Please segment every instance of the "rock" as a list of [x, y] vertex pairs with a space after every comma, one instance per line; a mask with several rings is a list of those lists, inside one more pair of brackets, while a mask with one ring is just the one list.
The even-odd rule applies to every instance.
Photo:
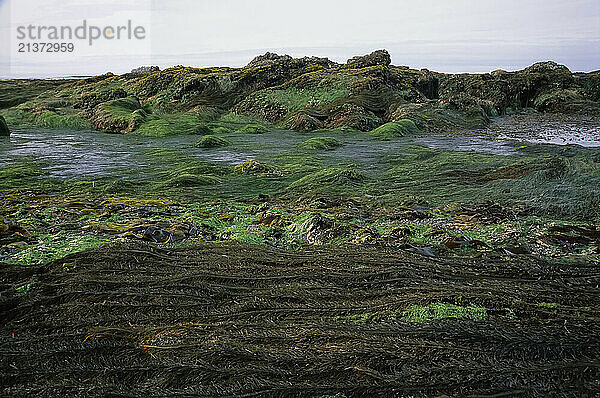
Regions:
[[448, 249], [453, 249], [472, 248], [474, 249], [489, 248], [488, 244], [480, 240], [474, 239], [467, 236], [462, 236], [460, 237], [453, 237], [445, 241], [444, 244]]
[[160, 71], [160, 68], [157, 66], [140, 66], [142, 67], [135, 68], [131, 70], [130, 74], [137, 77], [142, 76], [146, 76]]
[[298, 143], [298, 147], [303, 149], [310, 150], [332, 150], [341, 146], [343, 144], [336, 139], [332, 137], [313, 137], [299, 144]]
[[131, 114], [127, 130], [127, 132], [133, 132], [138, 129], [141, 125], [147, 121], [147, 116], [148, 116], [147, 112], [143, 109], [137, 109]]
[[419, 133], [419, 129], [418, 129], [413, 121], [409, 119], [403, 119], [398, 121], [394, 122], [387, 123], [371, 131], [370, 135], [384, 140], [388, 140], [392, 139], [396, 137], [400, 137], [408, 135], [413, 135]]
[[8, 136], [10, 135], [10, 131], [7, 124], [5, 120], [1, 115], [0, 117], [0, 136]]
[[223, 138], [212, 135], [204, 135], [199, 142], [195, 144], [195, 147], [202, 148], [213, 148], [224, 147], [232, 144], [231, 142]]
[[[228, 113], [266, 122], [268, 127], [275, 126], [301, 131], [348, 128], [367, 132], [387, 123], [410, 119], [420, 131], [441, 132], [483, 128], [497, 115], [533, 111], [596, 116], [600, 114], [600, 72], [571, 73], [567, 67], [551, 61], [537, 63], [521, 70], [508, 72], [500, 70], [482, 74], [446, 74], [391, 65], [391, 55], [383, 49], [370, 54], [352, 58], [342, 65], [320, 57], [294, 58], [269, 52], [258, 56], [243, 68], [216, 67], [212, 68], [173, 67], [160, 71], [156, 66], [141, 66], [122, 76], [108, 74], [74, 82], [31, 100], [31, 112], [52, 111], [59, 115], [78, 115], [100, 130], [117, 133], [136, 131], [148, 135], [168, 135], [180, 133], [213, 134], [204, 126], [195, 129], [177, 125], [174, 129], [162, 114], [196, 114], [202, 120], [215, 120]], [[257, 134], [268, 130], [257, 126], [248, 126], [242, 132]], [[19, 93], [20, 89], [16, 88], [10, 92]]]
[[234, 171], [238, 173], [244, 174], [248, 174], [269, 175], [276, 174], [276, 171], [274, 167], [265, 163], [259, 162], [255, 160], [250, 160], [243, 163], [239, 164], [234, 167]]
[[9, 222], [0, 221], [0, 246], [5, 245], [12, 243], [19, 242], [28, 242], [31, 235], [27, 230], [20, 226]]
[[500, 78], [509, 77], [510, 75], [510, 73], [506, 71], [501, 69], [497, 69], [497, 70], [491, 72], [490, 75], [495, 78]]
[[570, 74], [572, 72], [565, 66], [557, 63], [553, 61], [548, 61], [544, 62], [539, 62], [532, 65], [524, 69], [523, 72], [530, 73], [553, 73], [557, 72], [566, 73]]
[[439, 98], [439, 79], [431, 72], [425, 69], [426, 70], [421, 70], [422, 74], [419, 77], [415, 85], [418, 90], [428, 99], [435, 99]]
[[310, 57], [305, 57], [298, 59], [299, 62], [304, 65], [317, 65], [326, 68], [331, 68], [335, 67], [339, 65], [325, 57], [317, 57], [314, 56]]
[[156, 226], [150, 226], [144, 231], [142, 239], [151, 242], [165, 244], [163, 243], [168, 243], [171, 239], [174, 234], [170, 231], [166, 230]]
[[382, 124], [381, 118], [380, 118], [372, 112], [358, 105], [350, 103], [346, 103], [333, 109], [331, 115], [327, 120], [325, 126], [328, 128], [332, 129], [344, 127], [348, 127], [365, 132], [370, 131]]
[[260, 66], [274, 63], [279, 62], [292, 61], [293, 59], [290, 55], [285, 55], [281, 56], [275, 53], [268, 52], [263, 55], [258, 56], [253, 59], [250, 63], [248, 63], [247, 67], [256, 67]]
[[318, 119], [312, 116], [301, 112], [291, 116], [285, 123], [285, 127], [291, 130], [300, 131], [312, 131], [323, 128], [323, 123]]
[[348, 60], [346, 66], [350, 68], [356, 69], [379, 65], [388, 66], [391, 64], [391, 58], [389, 53], [385, 50], [378, 50], [368, 55], [354, 57]]
[[593, 114], [600, 115], [600, 104], [594, 101], [589, 100], [576, 90], [570, 89], [558, 89], [544, 92], [537, 96], [532, 104], [537, 111], [544, 112], [571, 114], [586, 114], [591, 115]]
[[431, 247], [416, 247], [411, 245], [407, 245], [405, 249], [406, 250], [413, 253], [428, 257], [437, 257]]

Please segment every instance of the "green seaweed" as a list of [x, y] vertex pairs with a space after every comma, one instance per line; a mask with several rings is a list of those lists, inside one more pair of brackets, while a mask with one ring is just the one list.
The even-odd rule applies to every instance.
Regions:
[[249, 124], [237, 130], [239, 133], [248, 134], [263, 134], [269, 131], [270, 130], [266, 127], [261, 125], [255, 124]]
[[223, 147], [231, 145], [230, 141], [223, 138], [212, 135], [207, 135], [202, 137], [202, 138], [199, 142], [195, 144], [196, 147], [201, 148], [212, 148]]
[[342, 145], [342, 143], [336, 139], [332, 137], [313, 137], [299, 144], [298, 146], [303, 149], [312, 150], [331, 150], [336, 148]]
[[394, 122], [387, 123], [371, 131], [370, 135], [379, 139], [387, 140], [408, 135], [418, 134], [420, 131], [412, 120], [408, 119], [405, 119]]
[[402, 320], [413, 323], [421, 323], [450, 318], [459, 319], [484, 320], [487, 318], [487, 312], [486, 308], [473, 305], [470, 305], [466, 307], [445, 303], [433, 303], [426, 306], [415, 305], [403, 312]]
[[162, 114], [146, 122], [139, 126], [135, 133], [138, 135], [150, 137], [165, 137], [177, 135], [210, 134], [212, 131], [198, 116], [188, 113], [184, 113], [182, 114]]

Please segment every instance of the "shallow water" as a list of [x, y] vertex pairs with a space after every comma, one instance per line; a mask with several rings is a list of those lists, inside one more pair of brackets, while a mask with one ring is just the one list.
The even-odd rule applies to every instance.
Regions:
[[518, 115], [496, 118], [491, 124], [489, 128], [478, 132], [491, 135], [500, 139], [560, 145], [579, 145], [585, 147], [600, 147], [600, 118], [596, 117], [543, 114], [536, 114], [532, 115]]
[[501, 155], [514, 155], [519, 153], [516, 149], [524, 143], [576, 144], [588, 147], [600, 147], [600, 121], [589, 118], [568, 118], [543, 115], [505, 117], [496, 119], [488, 129], [474, 132], [472, 136], [456, 135], [432, 135], [416, 137], [404, 137], [389, 141], [374, 140], [367, 133], [304, 133], [275, 130], [264, 134], [254, 135], [232, 133], [224, 136], [234, 144], [224, 148], [205, 149], [193, 147], [201, 136], [182, 136], [162, 138], [152, 138], [129, 135], [112, 135], [90, 131], [64, 131], [41, 129], [17, 130], [8, 138], [0, 139], [0, 166], [12, 163], [19, 158], [29, 157], [42, 163], [51, 176], [62, 178], [85, 178], [106, 175], [121, 175], [123, 170], [133, 170], [141, 174], [146, 167], [160, 167], [158, 158], [147, 155], [154, 148], [167, 148], [198, 160], [233, 165], [252, 159], [269, 159], [271, 156], [297, 150], [297, 145], [307, 139], [319, 135], [333, 136], [344, 144], [333, 151], [312, 151], [332, 167], [341, 164], [355, 163], [365, 170], [376, 169], [382, 157], [399, 154], [411, 146], [418, 145], [438, 149], [461, 151], [473, 151]]
[[427, 136], [427, 137], [414, 138], [414, 142], [427, 146], [431, 148], [458, 151], [472, 151], [491, 154], [502, 155], [512, 155], [517, 154], [516, 149], [519, 146], [513, 140], [499, 139], [492, 139], [488, 137], [473, 137], [439, 136]]

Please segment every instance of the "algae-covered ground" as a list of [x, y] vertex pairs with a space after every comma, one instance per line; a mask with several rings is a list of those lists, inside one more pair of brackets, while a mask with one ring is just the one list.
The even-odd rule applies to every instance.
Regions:
[[592, 396], [600, 387], [599, 279], [600, 245], [600, 133], [597, 74], [575, 74], [554, 63], [537, 64], [520, 72], [497, 71], [488, 75], [447, 75], [392, 66], [383, 51], [338, 65], [321, 58], [295, 59], [268, 54], [239, 69], [177, 67], [144, 75], [103, 76], [67, 82], [2, 82], [0, 110], [13, 134], [0, 138], [0, 389], [7, 396], [451, 396]]
[[600, 160], [597, 148], [548, 145], [481, 137], [467, 150], [439, 149], [440, 143], [469, 143], [469, 137], [437, 137], [437, 147], [429, 144], [436, 136], [384, 141], [360, 132], [295, 133], [288, 131], [272, 131], [258, 135], [239, 133], [158, 139], [104, 135], [92, 132], [37, 130], [15, 131], [10, 139], [0, 143], [4, 156], [0, 177], [2, 226], [0, 257], [9, 263], [38, 264], [105, 243], [135, 239], [167, 245], [186, 245], [201, 242], [230, 240], [267, 245], [293, 250], [307, 244], [327, 245], [344, 243], [395, 247], [435, 256], [457, 255], [494, 257], [527, 253], [564, 259], [582, 258], [598, 263], [598, 226], [600, 203]]

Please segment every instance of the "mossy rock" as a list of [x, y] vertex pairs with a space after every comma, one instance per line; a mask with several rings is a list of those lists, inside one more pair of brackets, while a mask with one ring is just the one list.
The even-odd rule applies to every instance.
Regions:
[[256, 124], [249, 124], [245, 126], [238, 130], [239, 133], [250, 134], [263, 134], [269, 131], [269, 129], [264, 126]]
[[380, 117], [360, 106], [352, 103], [346, 103], [333, 109], [331, 115], [326, 122], [326, 127], [332, 129], [343, 127], [350, 127], [362, 131], [369, 131], [380, 125], [382, 121]]
[[332, 150], [341, 146], [343, 144], [336, 139], [332, 137], [313, 137], [299, 144], [298, 143], [298, 147], [309, 150]]
[[139, 128], [142, 124], [146, 122], [148, 117], [148, 113], [143, 109], [137, 109], [131, 114], [127, 130], [129, 132], [133, 132]]
[[111, 133], [122, 133], [128, 131], [134, 131], [130, 128], [138, 127], [145, 122], [146, 112], [139, 112], [133, 117], [133, 113], [137, 111], [142, 110], [142, 106], [138, 99], [134, 97], [128, 97], [126, 98], [121, 98], [103, 103], [97, 106], [94, 115], [92, 119], [97, 129], [103, 131]]
[[386, 140], [407, 135], [418, 134], [419, 130], [413, 121], [409, 119], [404, 119], [394, 122], [387, 123], [371, 131], [370, 135], [377, 138]]
[[10, 131], [4, 117], [0, 116], [0, 136], [8, 136], [10, 135]]
[[212, 127], [212, 132], [216, 134], [226, 134], [231, 132], [232, 130], [226, 127], [222, 126]]
[[286, 122], [285, 125], [286, 128], [297, 131], [312, 131], [320, 129], [323, 127], [323, 123], [318, 119], [310, 115], [304, 113], [300, 113], [290, 117]]
[[195, 147], [202, 148], [211, 148], [224, 147], [232, 144], [231, 142], [223, 138], [212, 135], [205, 135], [197, 144], [196, 142]]
[[71, 129], [81, 130], [90, 128], [89, 122], [78, 114], [60, 114], [50, 111], [46, 111], [38, 114], [29, 114], [27, 118], [31, 120], [31, 124], [38, 127], [48, 128]]
[[301, 178], [289, 185], [289, 189], [296, 190], [318, 190], [330, 186], [355, 186], [361, 183], [366, 179], [365, 175], [361, 173], [353, 168], [331, 168], [318, 171]]
[[235, 172], [245, 174], [275, 174], [276, 170], [273, 166], [254, 160], [250, 160], [235, 166], [234, 169]]
[[206, 186], [215, 184], [219, 182], [219, 179], [216, 177], [208, 175], [201, 175], [186, 173], [182, 173], [167, 180], [159, 184], [160, 187], [178, 188], [185, 187]]
[[163, 137], [179, 135], [196, 135], [211, 134], [212, 130], [201, 121], [196, 115], [187, 113], [181, 114], [164, 114], [159, 116], [153, 115], [136, 130], [136, 134], [151, 137]]
[[539, 95], [534, 101], [534, 105], [535, 109], [541, 112], [554, 112], [577, 113], [577, 107], [582, 108], [589, 101], [582, 95], [574, 90], [564, 90], [560, 89], [545, 92]]
[[356, 69], [382, 65], [383, 66], [387, 66], [391, 64], [391, 57], [387, 50], [378, 50], [368, 55], [362, 56], [357, 56], [352, 58], [347, 61], [346, 67], [351, 68], [356, 68]]

